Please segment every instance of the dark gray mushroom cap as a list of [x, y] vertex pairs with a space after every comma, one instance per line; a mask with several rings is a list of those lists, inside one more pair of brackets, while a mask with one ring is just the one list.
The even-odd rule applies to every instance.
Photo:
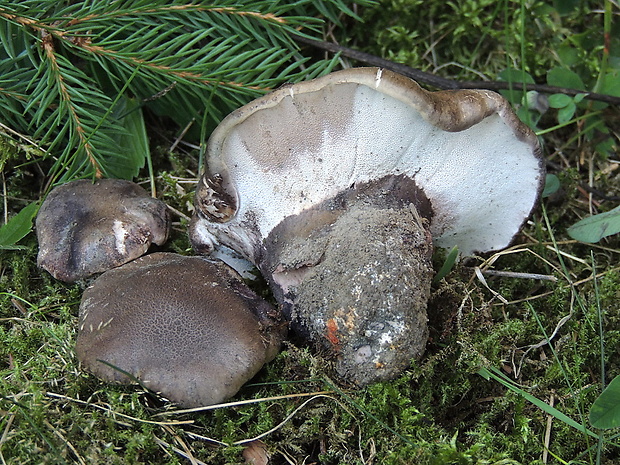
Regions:
[[187, 257], [170, 253], [154, 253], [104, 273], [85, 291], [80, 308], [80, 319], [76, 350], [82, 366], [100, 378], [111, 382], [130, 383], [134, 377], [148, 388], [183, 406], [194, 407], [218, 403], [232, 396], [268, 362], [276, 356], [287, 326], [282, 325], [274, 308], [248, 288], [228, 265], [198, 257]]
[[145, 190], [130, 181], [110, 179], [102, 179], [94, 183], [88, 180], [73, 181], [55, 188], [42, 204], [36, 219], [36, 230], [39, 243], [38, 264], [58, 279], [69, 282], [79, 280], [120, 265], [143, 255], [152, 243], [161, 245], [167, 240], [170, 223], [169, 215], [165, 204], [149, 196]]

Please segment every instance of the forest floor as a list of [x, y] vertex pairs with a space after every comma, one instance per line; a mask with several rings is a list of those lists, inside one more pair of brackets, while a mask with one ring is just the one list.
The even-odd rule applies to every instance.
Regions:
[[[77, 314], [83, 287], [59, 283], [36, 266], [37, 241], [32, 233], [20, 242], [24, 249], [0, 251], [0, 464], [47, 463], [137, 463], [153, 464], [248, 463], [253, 453], [260, 464], [270, 455], [272, 464], [607, 464], [620, 463], [620, 429], [596, 429], [588, 418], [593, 402], [620, 372], [620, 239], [615, 233], [590, 244], [572, 239], [567, 230], [579, 221], [620, 205], [620, 107], [584, 97], [589, 90], [620, 97], [620, 8], [616, 1], [520, 1], [461, 0], [457, 1], [388, 0], [357, 10], [364, 22], [346, 19], [341, 26], [326, 27], [324, 39], [455, 81], [520, 81], [581, 90], [579, 95], [502, 91], [539, 137], [549, 174], [546, 193], [510, 249], [459, 261], [444, 278], [433, 284], [429, 313], [431, 335], [425, 355], [397, 379], [356, 390], [333, 381], [329, 364], [311, 350], [290, 345], [227, 405], [200, 412], [181, 413], [160, 398], [136, 386], [109, 385], [80, 370], [74, 352]], [[168, 151], [176, 136], [162, 130], [166, 123], [151, 114], [146, 121], [154, 147], [156, 186], [162, 197], [179, 211], [186, 212], [196, 181], [187, 172], [198, 173], [198, 154], [188, 145]], [[37, 201], [40, 190], [36, 166], [13, 161], [0, 166], [7, 195]], [[172, 240], [165, 250], [191, 254], [183, 218], [176, 218]], [[368, 64], [340, 55], [339, 66], [361, 66]], [[433, 262], [439, 270], [446, 254], [438, 253]], [[325, 52], [303, 46], [304, 54], [320, 55]], [[618, 228], [618, 214], [604, 225]]]

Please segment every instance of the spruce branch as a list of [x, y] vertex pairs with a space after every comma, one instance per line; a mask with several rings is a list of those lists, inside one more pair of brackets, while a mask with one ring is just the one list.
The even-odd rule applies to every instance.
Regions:
[[[96, 177], [102, 177], [103, 173], [100, 165], [95, 154], [95, 150], [88, 136], [86, 124], [86, 115], [81, 115], [82, 111], [73, 103], [74, 96], [82, 100], [86, 100], [87, 96], [94, 97], [87, 88], [81, 89], [85, 92], [80, 94], [78, 88], [83, 86], [83, 80], [72, 79], [72, 76], [64, 73], [64, 69], [68, 68], [67, 63], [64, 62], [64, 57], [55, 54], [51, 36], [43, 31], [42, 38], [42, 46], [48, 66], [49, 73], [47, 81], [50, 86], [54, 88], [59, 98], [58, 113], [56, 120], [64, 119], [64, 113], [68, 115], [69, 132], [70, 138], [77, 138], [79, 142], [79, 151], [83, 150], [95, 172]], [[72, 82], [75, 86], [68, 86]], [[79, 76], [83, 79], [86, 76]]]
[[133, 119], [131, 129], [117, 107], [131, 100], [133, 111], [141, 115], [141, 106], [170, 117], [181, 127], [194, 118], [213, 127], [233, 109], [285, 82], [311, 78], [330, 71], [338, 58], [314, 61], [302, 55], [292, 35], [317, 36], [323, 24], [320, 15], [334, 22], [342, 15], [354, 16], [350, 1], [334, 0], [280, 2], [264, 0], [249, 1], [117, 0], [110, 2], [94, 1], [23, 0], [19, 2], [0, 0], [0, 70], [3, 74], [0, 90], [0, 106], [4, 123], [39, 140], [55, 158], [48, 174], [56, 181], [64, 181], [77, 177], [134, 177], [145, 159], [128, 155], [126, 147], [118, 147], [118, 140], [130, 140], [119, 136], [142, 126]]

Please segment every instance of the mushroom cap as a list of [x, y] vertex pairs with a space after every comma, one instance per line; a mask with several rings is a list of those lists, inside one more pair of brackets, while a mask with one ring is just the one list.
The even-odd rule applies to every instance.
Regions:
[[462, 254], [499, 249], [508, 245], [534, 207], [544, 184], [544, 166], [536, 136], [518, 120], [506, 101], [494, 92], [479, 90], [428, 92], [403, 76], [375, 67], [340, 71], [314, 80], [287, 86], [254, 101], [227, 116], [209, 139], [206, 171], [198, 183], [195, 200], [196, 211], [190, 227], [190, 239], [197, 252], [208, 252], [221, 245], [237, 250], [258, 267], [268, 281], [293, 330], [334, 355], [338, 373], [347, 380], [361, 385], [395, 376], [423, 352], [427, 338], [426, 306], [432, 273], [430, 257], [434, 243], [442, 247], [458, 246]]
[[484, 90], [468, 90], [428, 92], [406, 77], [379, 68], [355, 68], [332, 73], [317, 79], [283, 87], [233, 112], [220, 123], [209, 140], [206, 173], [200, 180], [196, 193], [197, 215], [190, 228], [190, 236], [196, 250], [204, 253], [220, 243], [243, 253], [253, 263], [258, 263], [263, 240], [285, 217], [297, 214], [357, 184], [399, 174], [411, 177], [432, 203], [431, 232], [436, 245], [447, 248], [457, 245], [463, 255], [505, 248], [509, 244], [531, 212], [543, 188], [545, 170], [536, 136], [521, 122], [499, 94]]
[[114, 179], [103, 179], [93, 182], [86, 180], [73, 181], [55, 188], [43, 202], [36, 219], [36, 228], [39, 245], [38, 265], [52, 274], [55, 278], [68, 282], [73, 282], [120, 265], [143, 255], [152, 243], [162, 245], [167, 239], [170, 226], [170, 220], [166, 205], [162, 202], [149, 196], [145, 190], [133, 182]]
[[248, 288], [233, 270], [221, 262], [211, 261], [201, 257], [187, 257], [170, 253], [153, 253], [102, 274], [84, 293], [80, 308], [80, 318], [76, 349], [81, 365], [100, 378], [110, 382], [130, 383], [135, 378], [146, 387], [183, 406], [194, 407], [218, 403], [232, 396], [268, 362], [276, 356], [285, 331], [285, 325], [280, 324], [274, 308]]

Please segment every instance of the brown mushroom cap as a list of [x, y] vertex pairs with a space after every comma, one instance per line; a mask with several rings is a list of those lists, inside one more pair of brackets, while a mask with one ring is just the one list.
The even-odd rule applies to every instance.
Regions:
[[80, 309], [80, 319], [76, 350], [82, 366], [100, 378], [111, 382], [130, 383], [133, 377], [150, 389], [183, 406], [194, 407], [218, 403], [232, 396], [268, 362], [276, 355], [285, 331], [273, 307], [248, 288], [233, 270], [224, 264], [199, 257], [187, 257], [170, 253], [153, 253], [102, 274], [84, 293]]
[[38, 264], [58, 279], [69, 282], [73, 282], [120, 265], [143, 255], [152, 243], [161, 245], [167, 240], [170, 223], [169, 215], [165, 204], [149, 196], [146, 191], [136, 184], [129, 181], [112, 179], [102, 179], [94, 183], [88, 180], [73, 181], [55, 188], [44, 201], [37, 215], [36, 228], [39, 243]]

